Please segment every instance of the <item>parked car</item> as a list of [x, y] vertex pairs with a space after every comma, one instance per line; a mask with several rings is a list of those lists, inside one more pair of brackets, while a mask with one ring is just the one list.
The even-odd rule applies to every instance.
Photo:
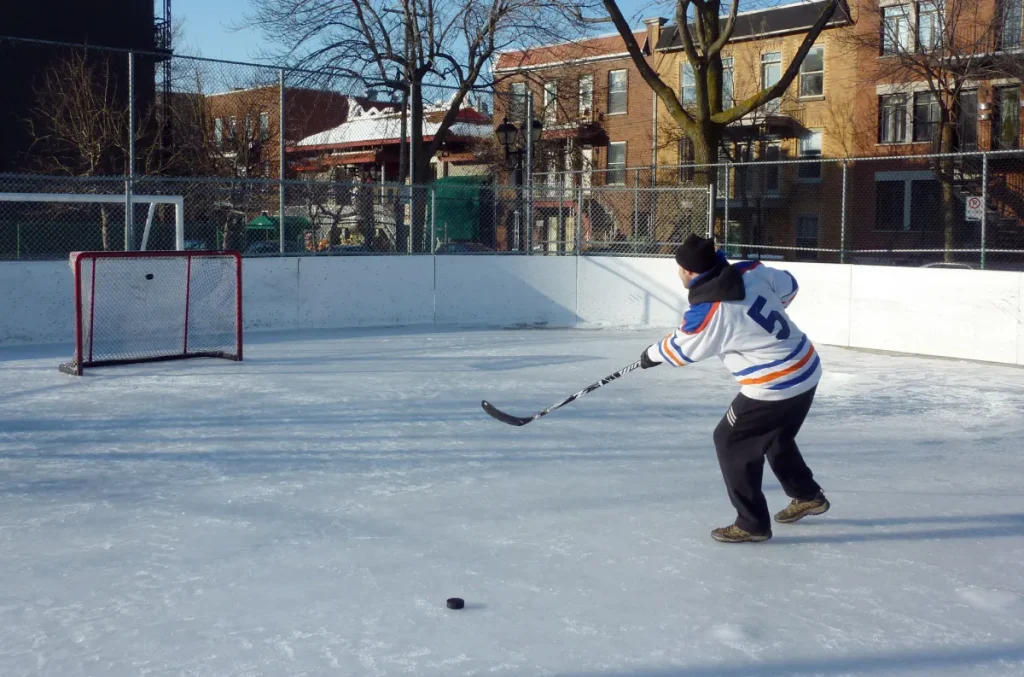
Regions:
[[435, 250], [435, 254], [475, 254], [490, 253], [495, 251], [488, 246], [474, 242], [454, 241], [442, 244]]
[[376, 253], [371, 248], [364, 244], [357, 244], [353, 245], [333, 245], [318, 253], [321, 255], [373, 255]]

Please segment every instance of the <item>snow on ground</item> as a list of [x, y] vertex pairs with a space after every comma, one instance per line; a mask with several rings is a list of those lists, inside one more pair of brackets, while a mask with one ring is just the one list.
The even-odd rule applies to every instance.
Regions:
[[[659, 331], [375, 331], [249, 335], [245, 363], [205, 360], [97, 369], [78, 379], [55, 369], [68, 352], [54, 348], [0, 349], [0, 675], [80, 676], [545, 675], [637, 677], [924, 675], [1024, 675], [1024, 371], [1008, 367], [821, 348], [826, 374], [799, 442], [834, 505], [827, 515], [782, 527], [768, 544], [724, 545], [710, 540], [708, 531], [733, 519], [718, 470], [710, 434], [737, 388], [717, 360], [690, 368], [637, 371], [522, 429], [503, 425], [482, 413], [480, 399], [525, 416], [633, 361]], [[773, 512], [787, 503], [769, 471], [765, 484]], [[445, 609], [449, 596], [466, 598], [466, 610]]]

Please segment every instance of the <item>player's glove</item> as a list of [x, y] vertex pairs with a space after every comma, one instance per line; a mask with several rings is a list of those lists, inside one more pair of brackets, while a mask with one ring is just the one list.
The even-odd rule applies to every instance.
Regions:
[[658, 366], [662, 363], [660, 362], [656, 362], [650, 359], [648, 352], [649, 349], [645, 349], [642, 354], [640, 360], [641, 364], [640, 365], [642, 369], [645, 369]]

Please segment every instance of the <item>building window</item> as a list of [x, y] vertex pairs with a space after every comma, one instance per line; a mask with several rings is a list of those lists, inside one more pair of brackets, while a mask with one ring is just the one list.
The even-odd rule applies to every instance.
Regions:
[[876, 181], [876, 206], [875, 215], [876, 231], [900, 231], [905, 230], [904, 216], [905, 212], [905, 183], [902, 179], [894, 181]]
[[906, 128], [907, 96], [902, 94], [879, 96], [879, 143], [906, 143]]
[[237, 137], [237, 119], [234, 115], [229, 118], [228, 135], [228, 139], [232, 141]]
[[943, 39], [943, 4], [937, 0], [923, 0], [918, 7], [918, 26], [917, 31], [918, 51], [930, 52], [941, 46]]
[[722, 103], [723, 109], [730, 109], [734, 104], [734, 61], [732, 57], [722, 57]]
[[270, 120], [268, 112], [261, 112], [259, 115], [259, 136], [260, 140], [265, 141], [269, 139], [270, 135]]
[[222, 118], [214, 118], [214, 137], [216, 148], [222, 148], [224, 140], [224, 126]]
[[957, 119], [958, 149], [962, 151], [974, 151], [978, 149], [978, 90], [965, 90], [960, 92], [957, 108]]
[[918, 142], [930, 142], [936, 140], [939, 128], [940, 114], [939, 101], [933, 92], [919, 92], [914, 95], [914, 110], [913, 141]]
[[594, 80], [593, 75], [584, 75], [579, 78], [579, 112], [581, 116], [591, 116], [593, 105], [593, 94]]
[[1018, 147], [1019, 129], [1019, 91], [1017, 87], [1004, 87], [995, 89], [995, 102], [997, 110], [998, 129], [994, 135], [997, 149], [1014, 149]]
[[780, 193], [780, 167], [779, 162], [781, 153], [779, 145], [772, 144], [766, 147], [766, 153], [764, 159], [768, 164], [763, 170], [764, 181], [763, 187], [766, 196], [778, 196]]
[[694, 71], [692, 65], [688, 62], [683, 62], [680, 67], [680, 102], [684, 108], [693, 108], [696, 104], [696, 83]]
[[824, 95], [824, 47], [813, 47], [808, 53], [800, 68], [800, 97], [820, 97]]
[[[820, 159], [822, 155], [822, 132], [812, 130], [800, 139], [798, 148], [800, 160], [813, 159]], [[798, 165], [798, 178], [805, 180], [821, 180], [821, 162], [815, 162], [813, 163], [802, 163]]]
[[558, 83], [554, 81], [549, 81], [544, 84], [544, 119], [545, 123], [550, 125], [556, 123], [557, 117]]
[[522, 82], [511, 83], [510, 91], [511, 99], [509, 109], [509, 116], [512, 122], [517, 123], [522, 123], [526, 118], [526, 83]]
[[[768, 89], [777, 83], [781, 77], [781, 52], [768, 52], [761, 55], [761, 89]], [[765, 109], [768, 114], [773, 114], [779, 111], [781, 103], [781, 99], [777, 98], [765, 104]]]
[[[803, 249], [814, 249], [818, 248], [819, 242], [819, 217], [816, 213], [807, 215], [800, 215], [797, 221], [795, 243], [795, 247]], [[798, 250], [795, 257], [800, 260], [816, 260], [818, 257], [818, 251], [804, 251]]]
[[626, 142], [615, 142], [608, 145], [607, 165], [608, 173], [607, 181], [608, 185], [625, 185], [626, 163]]
[[910, 184], [911, 199], [909, 219], [909, 229], [915, 231], [936, 231], [942, 222], [940, 205], [942, 204], [941, 185], [938, 180], [912, 180]]
[[627, 70], [616, 70], [608, 72], [608, 114], [622, 114], [627, 112]]
[[897, 5], [883, 8], [882, 34], [882, 54], [887, 55], [908, 51], [912, 38], [911, 18], [909, 5]]
[[694, 149], [692, 141], [688, 137], [683, 137], [678, 141], [679, 165], [679, 178], [680, 182], [693, 182], [695, 174], [693, 165], [694, 163]]
[[1022, 0], [1003, 0], [1001, 8], [1002, 18], [1000, 41], [1002, 49], [1017, 49], [1022, 47], [1022, 14]]

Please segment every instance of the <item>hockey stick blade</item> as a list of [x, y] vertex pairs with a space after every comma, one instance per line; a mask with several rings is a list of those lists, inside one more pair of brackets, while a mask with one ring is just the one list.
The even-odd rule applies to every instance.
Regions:
[[481, 405], [485, 412], [497, 420], [510, 425], [521, 426], [531, 422], [534, 418], [523, 418], [510, 415], [496, 408], [490, 403], [486, 401], [482, 401]]
[[641, 362], [639, 360], [627, 366], [580, 391], [549, 407], [527, 418], [513, 416], [501, 411], [485, 400], [481, 402], [484, 411], [497, 420], [515, 426], [523, 426], [555, 410], [564, 406], [631, 371], [640, 367]]

